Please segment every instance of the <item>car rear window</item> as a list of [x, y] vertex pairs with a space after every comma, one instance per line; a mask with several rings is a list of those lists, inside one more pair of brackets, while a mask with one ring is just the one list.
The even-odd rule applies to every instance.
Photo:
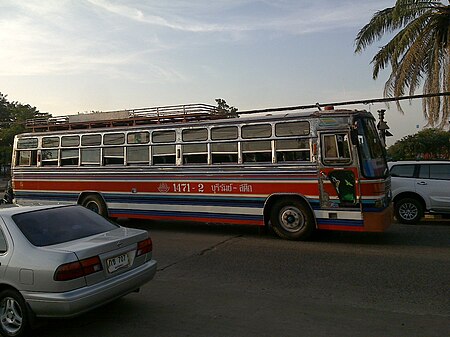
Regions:
[[47, 246], [74, 240], [109, 231], [120, 227], [112, 223], [96, 213], [81, 206], [68, 206], [63, 207], [40, 210], [19, 214], [12, 216], [13, 220], [28, 240], [35, 246]]
[[396, 165], [392, 167], [390, 171], [391, 175], [397, 177], [413, 177], [414, 175], [414, 173], [415, 165]]
[[446, 180], [450, 180], [450, 165], [445, 164], [442, 164], [438, 165], [430, 165], [430, 178], [435, 179]]

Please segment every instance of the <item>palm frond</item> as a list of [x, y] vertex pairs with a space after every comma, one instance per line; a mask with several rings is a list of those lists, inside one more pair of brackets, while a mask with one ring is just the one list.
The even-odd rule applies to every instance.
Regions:
[[355, 40], [355, 53], [361, 53], [364, 49], [370, 45], [376, 40], [380, 39], [385, 33], [389, 31], [391, 25], [392, 17], [392, 13], [395, 7], [390, 7], [375, 13], [370, 22], [363, 27], [359, 32]]
[[[433, 94], [441, 92], [450, 92], [450, 5], [444, 5], [441, 1], [423, 0], [397, 0], [394, 6], [375, 13], [370, 22], [359, 31], [355, 40], [355, 52], [359, 53], [375, 41], [380, 39], [386, 33], [395, 33], [394, 37], [377, 52], [371, 62], [373, 66], [373, 79], [377, 78], [381, 70], [391, 66], [391, 73], [384, 86], [384, 97], [396, 97], [403, 96], [407, 90], [411, 96], [422, 86], [423, 94]], [[423, 99], [423, 112], [430, 126], [434, 126], [438, 124], [442, 127], [446, 124], [450, 113], [450, 96], [435, 96]], [[398, 100], [397, 106], [402, 113], [403, 111]]]
[[379, 51], [372, 60], [373, 66], [373, 78], [376, 79], [380, 71], [385, 68], [392, 59], [398, 60], [411, 45], [415, 39], [417, 39], [423, 32], [424, 27], [426, 26], [429, 19], [427, 16], [421, 16], [410, 23], [409, 25], [399, 32], [392, 39], [392, 40], [383, 47]]

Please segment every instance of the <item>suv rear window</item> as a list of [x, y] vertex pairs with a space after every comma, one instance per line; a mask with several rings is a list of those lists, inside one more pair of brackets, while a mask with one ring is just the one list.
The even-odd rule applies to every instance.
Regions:
[[430, 165], [430, 178], [433, 179], [437, 179], [450, 180], [450, 165], [442, 164], [438, 164], [440, 165]]
[[407, 177], [411, 178], [415, 175], [414, 174], [415, 165], [396, 165], [392, 167], [390, 172], [392, 176], [399, 177]]
[[47, 246], [70, 241], [113, 230], [120, 227], [112, 223], [96, 213], [81, 206], [68, 206], [41, 210], [18, 214], [11, 217], [28, 240], [35, 246]]
[[446, 180], [450, 180], [450, 164], [431, 164], [427, 165], [423, 164], [420, 166], [419, 177], [419, 178], [434, 179]]

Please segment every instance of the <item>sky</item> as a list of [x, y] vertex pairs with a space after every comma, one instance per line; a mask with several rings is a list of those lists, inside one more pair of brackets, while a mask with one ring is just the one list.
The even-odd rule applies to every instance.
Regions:
[[[220, 98], [241, 111], [256, 109], [377, 98], [381, 98], [389, 70], [384, 70], [376, 81], [372, 79], [371, 59], [384, 42], [376, 42], [361, 54], [354, 54], [354, 41], [358, 32], [370, 19], [375, 12], [393, 5], [396, 0], [308, 0], [51, 0], [0, 0], [0, 92], [8, 96], [8, 100], [28, 104], [54, 116], [76, 114], [81, 112], [104, 111], [196, 103], [216, 104], [215, 99]], [[420, 101], [411, 103], [402, 103], [405, 114], [401, 114], [394, 105], [380, 104], [353, 106], [347, 108], [370, 110], [376, 118], [378, 109], [386, 109], [386, 120], [394, 136], [388, 138], [388, 145], [405, 136], [421, 130], [426, 124], [422, 114]]]

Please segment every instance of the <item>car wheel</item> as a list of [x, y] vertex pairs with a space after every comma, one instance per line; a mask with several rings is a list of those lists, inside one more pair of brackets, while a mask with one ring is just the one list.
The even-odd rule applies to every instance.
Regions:
[[106, 217], [107, 215], [106, 205], [105, 204], [100, 196], [91, 194], [87, 196], [82, 200], [81, 205], [93, 211], [94, 212]]
[[24, 300], [20, 294], [16, 291], [8, 289], [0, 292], [0, 333], [4, 336], [10, 336], [17, 337], [26, 335], [29, 329], [29, 320], [27, 308]]
[[401, 223], [408, 224], [413, 224], [419, 222], [423, 215], [424, 210], [422, 205], [417, 199], [409, 198], [405, 198], [400, 200], [395, 203], [395, 211], [397, 220]]
[[313, 218], [310, 211], [303, 203], [289, 199], [281, 199], [273, 205], [270, 219], [272, 227], [276, 234], [282, 238], [293, 240], [305, 240], [311, 236], [315, 228]]

